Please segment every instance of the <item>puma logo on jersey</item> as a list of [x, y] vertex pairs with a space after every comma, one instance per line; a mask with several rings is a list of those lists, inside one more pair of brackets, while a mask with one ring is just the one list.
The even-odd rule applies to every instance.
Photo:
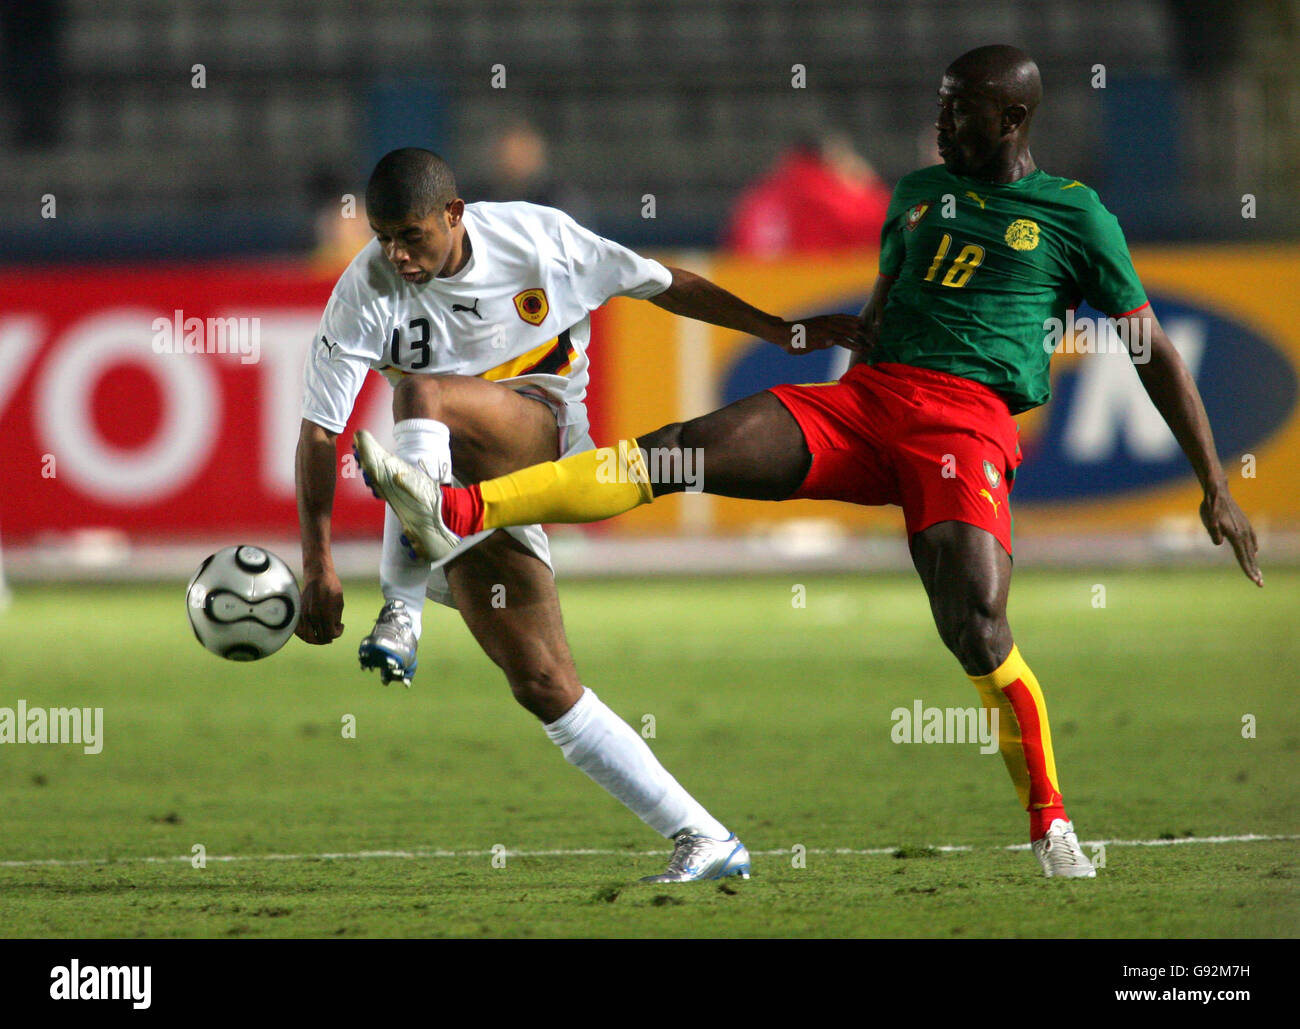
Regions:
[[991, 493], [986, 489], [981, 489], [978, 494], [985, 498], [993, 505], [995, 519], [998, 515], [998, 509], [1000, 505], [1000, 501], [995, 501]]
[[975, 192], [968, 190], [965, 195], [975, 200], [983, 210], [985, 207], [985, 199], [976, 194]]
[[1086, 188], [1082, 183], [1077, 180], [1074, 180], [1068, 184], [1060, 187], [1061, 191], [1072, 188]]
[[320, 341], [326, 349], [331, 359], [333, 350], [337, 345], [337, 343], [330, 343], [324, 335], [321, 335]]
[[468, 312], [473, 314], [482, 321], [483, 317], [477, 309], [479, 298], [475, 298], [472, 307], [457, 303], [452, 303], [452, 312]]

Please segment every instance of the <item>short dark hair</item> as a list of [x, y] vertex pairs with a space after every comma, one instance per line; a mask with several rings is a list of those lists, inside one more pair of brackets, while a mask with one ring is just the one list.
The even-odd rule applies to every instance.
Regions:
[[457, 198], [457, 189], [453, 173], [447, 162], [437, 154], [423, 148], [402, 148], [388, 152], [377, 164], [370, 177], [366, 191], [367, 216], [381, 222], [397, 222], [408, 218], [423, 219], [436, 210], [440, 210]]

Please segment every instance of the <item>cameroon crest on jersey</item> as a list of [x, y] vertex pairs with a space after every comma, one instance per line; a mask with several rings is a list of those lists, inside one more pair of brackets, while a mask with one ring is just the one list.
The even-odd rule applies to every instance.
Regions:
[[905, 221], [905, 229], [909, 231], [913, 230], [926, 214], [932, 205], [931, 202], [923, 202], [915, 205], [908, 211]]

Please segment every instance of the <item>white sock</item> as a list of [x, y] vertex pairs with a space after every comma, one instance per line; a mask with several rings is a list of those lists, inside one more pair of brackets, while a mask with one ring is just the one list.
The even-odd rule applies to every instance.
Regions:
[[565, 758], [625, 805], [662, 836], [671, 837], [684, 830], [723, 840], [731, 834], [682, 788], [659, 762], [642, 737], [597, 698], [592, 690], [584, 688], [583, 696], [560, 718], [544, 727], [550, 739], [561, 747]]
[[385, 602], [399, 599], [403, 601], [411, 617], [415, 634], [418, 640], [422, 631], [422, 611], [426, 596], [426, 590], [429, 573], [429, 565], [421, 561], [412, 561], [405, 547], [398, 541], [403, 531], [399, 520], [392, 510], [386, 507], [383, 542], [380, 566], [380, 583]]
[[[386, 508], [383, 545], [380, 566], [380, 584], [386, 601], [402, 599], [411, 617], [417, 639], [422, 632], [422, 614], [429, 571], [429, 563], [411, 557], [399, 540], [403, 529], [391, 508]], [[430, 419], [406, 419], [394, 425], [395, 454], [409, 462], [422, 465], [431, 475], [442, 480], [449, 476], [451, 464], [448, 427], [443, 423]]]

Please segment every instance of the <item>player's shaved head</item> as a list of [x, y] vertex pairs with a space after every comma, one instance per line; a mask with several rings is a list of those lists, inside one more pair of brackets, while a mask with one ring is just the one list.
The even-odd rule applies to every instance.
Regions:
[[1002, 107], [1021, 105], [1027, 109], [1028, 117], [1032, 115], [1042, 96], [1041, 78], [1037, 65], [1027, 53], [1010, 45], [997, 44], [976, 48], [960, 56], [948, 67], [946, 75], [963, 86], [967, 92], [980, 94]]
[[403, 148], [389, 152], [379, 161], [371, 175], [366, 192], [367, 213], [372, 220], [382, 223], [397, 223], [408, 219], [421, 220], [433, 212], [444, 208], [457, 198], [457, 188], [451, 168], [443, 158], [429, 150], [418, 148]]
[[935, 124], [939, 153], [950, 172], [997, 182], [1009, 182], [1033, 171], [1035, 166], [1028, 150], [1028, 127], [1042, 94], [1041, 79], [1035, 62], [1023, 51], [1010, 45], [992, 45], [976, 48], [957, 58], [946, 70], [939, 91], [940, 114]]

